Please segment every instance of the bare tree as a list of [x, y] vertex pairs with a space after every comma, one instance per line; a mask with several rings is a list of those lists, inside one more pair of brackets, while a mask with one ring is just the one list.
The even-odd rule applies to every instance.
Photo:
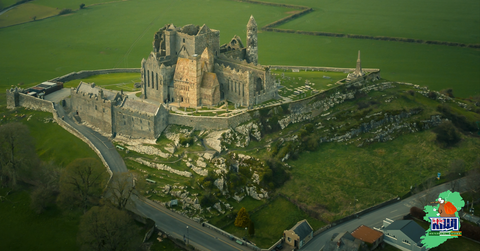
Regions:
[[112, 178], [106, 192], [105, 196], [107, 200], [114, 206], [119, 209], [124, 209], [131, 201], [131, 196], [139, 191], [135, 187], [142, 187], [140, 179], [130, 172], [126, 172], [122, 173], [115, 173]]
[[83, 159], [78, 159], [69, 164], [60, 178], [60, 192], [58, 200], [62, 206], [78, 206], [82, 207], [85, 213], [89, 206], [98, 204], [98, 202], [103, 192], [104, 185], [107, 181], [108, 175], [105, 170], [105, 168], [100, 161], [92, 158], [87, 158]]
[[49, 205], [54, 203], [59, 193], [59, 183], [61, 172], [59, 168], [52, 163], [43, 163], [36, 174], [37, 178], [35, 182], [35, 188], [30, 195], [31, 197], [31, 208], [37, 213], [42, 213]]
[[10, 123], [0, 126], [0, 169], [1, 181], [4, 185], [8, 179], [12, 188], [16, 188], [18, 180], [23, 175], [27, 176], [32, 169], [38, 165], [39, 161], [35, 151], [35, 146], [33, 138], [30, 134], [28, 127], [20, 123]]
[[417, 186], [414, 191], [415, 194], [418, 194], [417, 201], [422, 207], [423, 207], [429, 204], [434, 201], [438, 195], [431, 190], [431, 188], [433, 188], [435, 184], [433, 179], [431, 178], [424, 182], [422, 186]]
[[472, 169], [468, 172], [467, 177], [467, 187], [470, 192], [472, 196], [472, 204], [473, 206], [473, 202], [477, 199], [479, 199], [480, 193], [480, 158], [476, 158], [478, 159], [474, 162]]
[[136, 250], [141, 241], [139, 235], [138, 230], [132, 218], [128, 214], [127, 212], [119, 210], [115, 208], [106, 206], [100, 207], [94, 206], [81, 218], [77, 240], [80, 245], [82, 250], [96, 251], [113, 250], [117, 251], [130, 250]]

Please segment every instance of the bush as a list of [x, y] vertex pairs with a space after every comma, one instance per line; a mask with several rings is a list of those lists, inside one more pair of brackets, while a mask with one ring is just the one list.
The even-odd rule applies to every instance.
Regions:
[[68, 14], [74, 12], [72, 11], [74, 10], [70, 9], [66, 8], [68, 9], [62, 9], [59, 13], [58, 15], [63, 15]]
[[460, 134], [456, 129], [452, 122], [448, 121], [443, 121], [438, 127], [433, 130], [436, 134], [436, 139], [440, 144], [444, 144], [446, 146], [452, 146], [461, 140]]
[[450, 89], [445, 89], [441, 91], [440, 92], [445, 95], [451, 98], [454, 98], [453, 91], [453, 89], [449, 88]]
[[200, 201], [200, 205], [203, 207], [210, 207], [214, 205], [216, 200], [216, 198], [213, 194], [209, 193], [207, 195], [206, 193]]
[[81, 8], [79, 9], [83, 9], [85, 6], [85, 5], [83, 2], [82, 5], [81, 3], [79, 7]]
[[417, 207], [411, 207], [410, 210], [410, 214], [411, 216], [421, 220], [423, 220], [423, 218], [426, 214], [423, 210]]
[[445, 104], [437, 106], [437, 111], [441, 112], [444, 116], [452, 122], [455, 126], [461, 130], [465, 131], [476, 132], [477, 128], [474, 123], [470, 123], [466, 118], [465, 116], [458, 114], [457, 114], [451, 110], [450, 106], [449, 106]]
[[188, 142], [189, 145], [192, 145], [194, 143], [194, 139], [193, 137], [189, 137], [181, 136], [179, 139], [180, 146], [181, 145], [186, 146]]
[[415, 94], [415, 91], [411, 90], [408, 90], [407, 93], [412, 96], [416, 95]]
[[435, 92], [431, 91], [428, 93], [428, 97], [431, 99], [436, 99], [437, 98], [437, 94]]

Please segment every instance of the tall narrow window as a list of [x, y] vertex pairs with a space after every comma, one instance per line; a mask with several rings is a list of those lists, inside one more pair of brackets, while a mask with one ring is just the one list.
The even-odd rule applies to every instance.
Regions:
[[159, 83], [158, 73], [156, 73], [156, 90], [158, 90], [158, 86], [159, 84], [158, 81]]
[[155, 82], [154, 78], [154, 74], [152, 70], [151, 74], [152, 84], [152, 89], [154, 89], [154, 80]]
[[147, 71], [147, 84], [149, 88], [150, 86], [150, 71]]

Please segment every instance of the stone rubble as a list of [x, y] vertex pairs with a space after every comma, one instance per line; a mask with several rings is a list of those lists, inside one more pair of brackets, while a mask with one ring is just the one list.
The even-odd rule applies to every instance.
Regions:
[[150, 155], [159, 156], [163, 158], [170, 158], [171, 156], [171, 154], [165, 153], [158, 149], [152, 146], [138, 145], [130, 145], [126, 147], [130, 150], [143, 154], [147, 154]]

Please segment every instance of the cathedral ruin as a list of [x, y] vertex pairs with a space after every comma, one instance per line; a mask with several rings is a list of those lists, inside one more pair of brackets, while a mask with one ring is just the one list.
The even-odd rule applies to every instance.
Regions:
[[187, 25], [181, 27], [176, 27], [172, 24], [167, 24], [154, 34], [153, 49], [147, 59], [143, 59], [141, 63], [142, 87], [142, 98], [150, 100], [154, 100], [161, 103], [175, 103], [182, 107], [193, 107], [217, 105], [222, 101], [228, 101], [243, 106], [252, 106], [272, 99], [277, 96], [274, 84], [274, 78], [267, 67], [258, 65], [257, 25], [252, 15], [247, 25], [247, 43], [245, 48], [239, 36], [234, 36], [228, 44], [220, 45], [220, 31], [211, 29], [206, 25], [201, 26]]

